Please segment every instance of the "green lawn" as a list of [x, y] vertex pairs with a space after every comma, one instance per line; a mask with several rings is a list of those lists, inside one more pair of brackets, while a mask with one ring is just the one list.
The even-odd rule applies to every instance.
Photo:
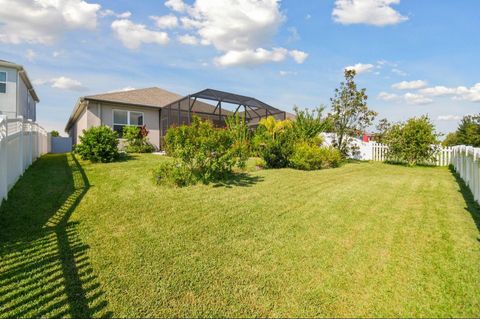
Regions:
[[254, 317], [369, 316], [476, 317], [480, 315], [480, 266], [479, 211], [469, 193], [447, 168], [406, 167], [371, 163], [351, 163], [337, 169], [312, 172], [295, 171], [290, 169], [255, 171], [240, 176], [231, 183], [175, 189], [153, 185], [151, 170], [164, 158], [154, 155], [137, 156], [127, 161], [110, 164], [92, 164], [79, 162], [70, 155], [46, 155], [32, 165], [10, 193], [9, 200], [0, 207], [0, 317], [62, 316], [67, 317], [126, 317], [203, 316]]

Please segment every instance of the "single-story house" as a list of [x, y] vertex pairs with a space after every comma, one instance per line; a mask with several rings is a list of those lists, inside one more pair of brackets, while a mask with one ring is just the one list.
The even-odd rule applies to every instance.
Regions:
[[[263, 117], [271, 115], [282, 120], [286, 117], [286, 113], [256, 99], [249, 97], [216, 90], [208, 89], [186, 96], [182, 96], [157, 87], [85, 96], [79, 99], [67, 123], [65, 130], [72, 138], [73, 144], [79, 143], [82, 130], [95, 126], [106, 125], [118, 132], [120, 136], [124, 126], [129, 125], [145, 126], [149, 131], [148, 140], [158, 149], [162, 149], [162, 140], [168, 128], [174, 125], [189, 124], [193, 115], [206, 119], [210, 119], [216, 126], [224, 126], [226, 117], [233, 114], [243, 116], [250, 125], [254, 125]], [[218, 102], [214, 105], [202, 100]], [[232, 106], [229, 110], [228, 105]]]

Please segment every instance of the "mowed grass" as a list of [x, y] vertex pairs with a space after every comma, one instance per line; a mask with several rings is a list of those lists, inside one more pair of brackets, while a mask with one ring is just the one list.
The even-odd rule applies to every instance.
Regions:
[[70, 155], [47, 155], [38, 160], [24, 175], [0, 209], [0, 317], [18, 316], [107, 317], [220, 317], [476, 317], [480, 315], [480, 263], [479, 210], [466, 189], [447, 168], [407, 167], [373, 163], [351, 163], [336, 169], [308, 172], [287, 169], [254, 171], [239, 176], [230, 183], [171, 188], [154, 185], [151, 172], [164, 158], [154, 155], [135, 156], [127, 161], [110, 164], [94, 164], [78, 161]]

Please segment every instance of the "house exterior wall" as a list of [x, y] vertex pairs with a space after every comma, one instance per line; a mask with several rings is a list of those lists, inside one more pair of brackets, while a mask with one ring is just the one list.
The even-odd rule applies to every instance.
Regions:
[[18, 88], [17, 116], [23, 116], [24, 119], [29, 119], [36, 122], [36, 103], [23, 80], [22, 77], [19, 77]]
[[72, 139], [72, 143], [75, 144], [79, 144], [80, 142], [80, 137], [82, 134], [83, 130], [88, 128], [87, 123], [87, 108], [84, 108], [79, 116], [75, 122], [70, 129], [69, 134], [69, 135]]
[[149, 131], [149, 135], [147, 137], [150, 143], [154, 145], [158, 149], [160, 149], [159, 111], [159, 109], [153, 108], [133, 106], [111, 103], [102, 103], [90, 101], [86, 112], [86, 120], [88, 128], [93, 126], [106, 125], [113, 129], [113, 109], [122, 110], [140, 112], [144, 113], [144, 123]]
[[0, 93], [0, 114], [5, 115], [9, 117], [15, 118], [17, 115], [16, 103], [17, 99], [17, 69], [13, 68], [0, 67], [0, 72], [6, 72], [6, 81], [7, 79], [6, 88], [6, 93]]

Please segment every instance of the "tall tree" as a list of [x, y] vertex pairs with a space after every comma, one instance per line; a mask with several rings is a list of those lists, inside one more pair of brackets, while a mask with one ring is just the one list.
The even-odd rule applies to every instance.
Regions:
[[458, 128], [456, 133], [457, 137], [457, 143], [460, 144], [478, 147], [480, 147], [480, 114], [476, 115], [468, 115], [463, 118]]
[[334, 143], [341, 153], [345, 156], [350, 152], [350, 143], [353, 136], [361, 134], [366, 128], [371, 125], [377, 114], [375, 111], [369, 109], [367, 105], [367, 97], [365, 88], [358, 90], [355, 81], [356, 70], [344, 70], [345, 81], [341, 83], [339, 88], [335, 89], [335, 96], [331, 99], [332, 117], [336, 135]]
[[384, 138], [386, 134], [391, 127], [391, 123], [385, 118], [384, 118], [380, 120], [379, 121], [376, 127], [377, 132], [376, 135], [376, 141], [379, 143], [383, 143]]

